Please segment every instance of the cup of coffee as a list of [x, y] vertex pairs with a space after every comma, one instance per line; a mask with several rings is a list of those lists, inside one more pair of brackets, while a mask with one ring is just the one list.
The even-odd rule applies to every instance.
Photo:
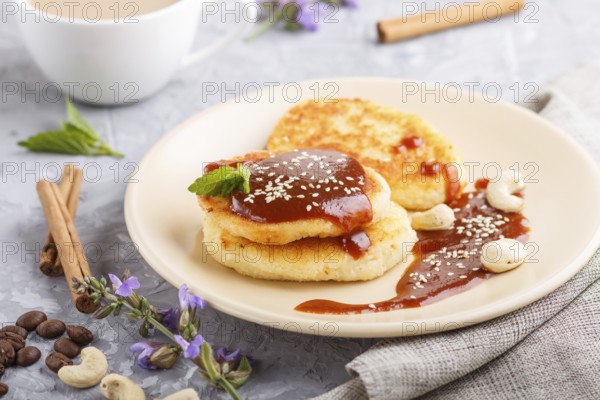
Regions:
[[[108, 105], [132, 103], [149, 96], [164, 86], [177, 71], [207, 58], [245, 32], [247, 27], [256, 19], [258, 8], [248, 0], [238, 0], [236, 4], [236, 26], [229, 32], [204, 48], [191, 51], [202, 12], [206, 12], [205, 1], [195, 0], [28, 0], [21, 4], [19, 15], [20, 27], [27, 49], [41, 70], [52, 83], [60, 85], [65, 93], [76, 100], [99, 105]], [[211, 12], [215, 13], [215, 7], [224, 7], [225, 2], [212, 3]]]

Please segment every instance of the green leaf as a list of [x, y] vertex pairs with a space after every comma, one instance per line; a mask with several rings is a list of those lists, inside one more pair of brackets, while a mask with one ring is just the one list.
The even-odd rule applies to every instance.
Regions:
[[90, 136], [96, 139], [100, 139], [95, 132], [87, 122], [81, 115], [75, 107], [69, 98], [70, 97], [66, 97], [66, 105], [67, 115], [69, 120], [71, 124], [75, 126]]
[[240, 361], [239, 365], [237, 369], [238, 372], [249, 371], [250, 371], [251, 373], [252, 369], [247, 357], [245, 356], [243, 356]]
[[113, 311], [115, 307], [116, 307], [114, 303], [112, 303], [99, 310], [94, 314], [94, 318], [99, 319], [103, 319], [109, 316]]
[[110, 148], [85, 120], [67, 97], [66, 104], [67, 114], [69, 118], [69, 122], [60, 121], [61, 129], [43, 132], [31, 136], [25, 140], [18, 142], [18, 145], [26, 148], [30, 151], [36, 152], [40, 152], [83, 155], [98, 156], [105, 155], [117, 157], [123, 157], [123, 154], [116, 152]]
[[238, 388], [244, 384], [250, 376], [252, 369], [247, 357], [243, 356], [241, 359], [237, 369], [226, 374], [225, 378], [236, 388]]
[[210, 381], [214, 383], [218, 382], [220, 377], [220, 373], [217, 369], [218, 364], [216, 362], [213, 355], [213, 351], [210, 345], [206, 342], [204, 342], [201, 347], [201, 351], [200, 356], [202, 363], [207, 375], [209, 376]]
[[75, 154], [92, 155], [91, 149], [87, 141], [72, 131], [49, 131], [45, 132], [42, 132], [23, 141], [19, 141], [17, 145], [24, 147], [33, 152], [47, 152], [52, 153]]
[[243, 181], [243, 184], [242, 189], [245, 194], [250, 193], [250, 185], [249, 181], [250, 177], [250, 170], [249, 168], [244, 166], [240, 163], [238, 163], [237, 166], [237, 170], [238, 174], [242, 177]]
[[198, 195], [228, 197], [236, 190], [240, 190], [246, 193], [250, 193], [250, 169], [238, 162], [236, 170], [229, 166], [223, 166], [217, 169], [207, 173], [198, 179], [188, 187], [189, 191]]
[[75, 133], [81, 136], [81, 138], [86, 140], [90, 146], [94, 146], [100, 139], [95, 133], [91, 134], [88, 132], [82, 130], [77, 126], [69, 122], [61, 121], [61, 125], [64, 131], [70, 131]]

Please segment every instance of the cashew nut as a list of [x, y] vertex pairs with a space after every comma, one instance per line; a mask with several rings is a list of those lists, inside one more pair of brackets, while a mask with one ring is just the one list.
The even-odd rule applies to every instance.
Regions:
[[445, 230], [451, 228], [455, 220], [454, 212], [450, 207], [445, 204], [440, 204], [424, 212], [416, 212], [412, 214], [411, 224], [414, 229], [419, 230]]
[[514, 269], [523, 263], [527, 254], [525, 247], [522, 243], [516, 240], [504, 238], [486, 243], [482, 248], [481, 261], [486, 270], [496, 273], [502, 273]]
[[489, 182], [486, 191], [486, 198], [489, 204], [495, 208], [507, 212], [517, 212], [522, 210], [524, 203], [522, 198], [512, 194], [523, 189], [524, 189], [524, 181], [522, 175], [516, 171], [511, 170], [507, 171], [502, 171], [501, 177], [496, 182]]
[[164, 398], [163, 400], [200, 400], [199, 396], [198, 395], [195, 390], [189, 388], [177, 392], [170, 395]]
[[102, 380], [100, 388], [102, 395], [109, 400], [145, 400], [146, 397], [142, 388], [130, 379], [124, 376], [116, 374], [110, 374], [103, 378]]
[[81, 351], [81, 364], [77, 365], [67, 366], [62, 367], [58, 372], [59, 378], [67, 385], [77, 388], [88, 388], [97, 385], [106, 374], [108, 370], [108, 363], [104, 354], [98, 349], [94, 347], [87, 347]]

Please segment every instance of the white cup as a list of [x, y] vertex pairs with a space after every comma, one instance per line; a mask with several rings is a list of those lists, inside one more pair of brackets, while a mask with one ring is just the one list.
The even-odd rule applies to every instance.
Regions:
[[82, 19], [75, 19], [64, 16], [52, 18], [27, 3], [23, 4], [26, 12], [21, 14], [20, 29], [29, 52], [41, 70], [52, 83], [61, 86], [64, 92], [71, 97], [84, 102], [102, 105], [108, 105], [132, 103], [149, 96], [164, 86], [176, 72], [206, 58], [244, 33], [256, 16], [257, 9], [253, 7], [243, 8], [252, 3], [247, 0], [238, 0], [238, 9], [246, 9], [246, 15], [240, 15], [236, 25], [228, 34], [202, 49], [190, 53], [204, 2], [197, 0], [180, 0], [172, 4], [151, 13], [135, 16], [135, 22], [125, 19], [117, 21], [110, 19], [102, 19], [96, 22]]

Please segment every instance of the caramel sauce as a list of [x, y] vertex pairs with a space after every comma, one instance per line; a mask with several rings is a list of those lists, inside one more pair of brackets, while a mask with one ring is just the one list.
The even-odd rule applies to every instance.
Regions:
[[413, 248], [414, 260], [396, 286], [397, 295], [390, 299], [368, 304], [349, 304], [320, 299], [307, 301], [295, 307], [296, 311], [325, 314], [355, 314], [396, 310], [423, 306], [440, 300], [462, 291], [494, 275], [486, 271], [480, 261], [481, 249], [484, 243], [503, 237], [526, 241], [528, 236], [529, 228], [528, 220], [520, 213], [505, 213], [490, 206], [485, 199], [485, 191], [466, 193], [448, 205], [455, 210], [456, 221], [453, 229], [441, 231], [418, 231], [418, 241]]
[[440, 162], [433, 160], [421, 162], [420, 173], [425, 176], [436, 176], [436, 180], [441, 175], [445, 182], [445, 202], [447, 203], [456, 199], [461, 191], [461, 184], [458, 172], [458, 166], [452, 163], [444, 164], [442, 169]]
[[371, 244], [370, 240], [368, 236], [365, 232], [361, 230], [345, 236], [341, 238], [343, 247], [345, 251], [355, 259], [358, 259], [367, 251]]
[[456, 199], [460, 193], [462, 188], [460, 180], [458, 166], [450, 164], [445, 164], [442, 175], [445, 182], [445, 199], [446, 203], [450, 202]]
[[476, 190], [485, 190], [487, 187], [489, 183], [489, 180], [485, 178], [480, 178], [476, 180], [475, 185], [474, 185]]
[[430, 161], [425, 161], [421, 163], [420, 171], [422, 175], [438, 175], [440, 172], [440, 163], [434, 160]]
[[393, 151], [398, 153], [405, 152], [408, 150], [413, 150], [424, 145], [424, 139], [418, 136], [414, 136], [410, 135], [403, 138], [399, 145], [393, 147]]
[[247, 194], [240, 191], [234, 192], [231, 198], [231, 210], [238, 215], [256, 222], [275, 223], [320, 218], [328, 220], [342, 228], [345, 235], [362, 228], [372, 220], [372, 210], [369, 198], [364, 192], [366, 183], [365, 171], [357, 160], [344, 154], [334, 151], [315, 149], [307, 149], [278, 154], [248, 165], [251, 171], [250, 180], [251, 192]]
[[221, 167], [228, 166], [232, 168], [237, 168], [237, 164], [246, 164], [250, 163], [247, 161], [242, 160], [238, 161], [234, 161], [230, 162], [226, 161], [222, 161], [212, 162], [205, 165], [203, 171], [205, 174], [213, 171]]

